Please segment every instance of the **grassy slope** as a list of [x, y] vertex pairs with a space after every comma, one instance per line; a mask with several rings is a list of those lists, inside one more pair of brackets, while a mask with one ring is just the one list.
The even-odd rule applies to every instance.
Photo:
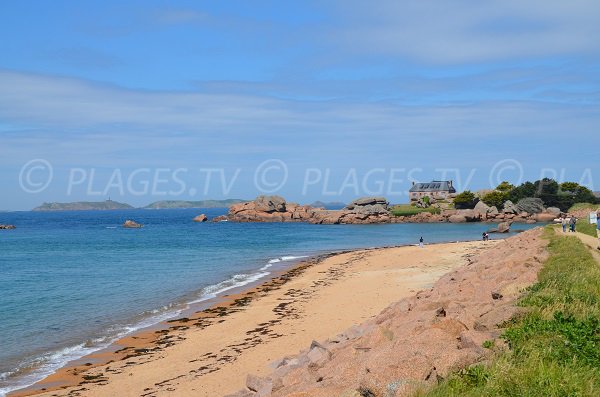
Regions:
[[431, 208], [418, 208], [409, 204], [400, 204], [392, 207], [391, 211], [393, 215], [398, 216], [410, 216], [415, 215], [419, 213], [425, 212], [429, 212], [434, 214], [438, 214], [441, 212], [439, 209], [430, 207]]
[[600, 267], [578, 238], [571, 236], [557, 236], [551, 228], [547, 228], [545, 236], [550, 240], [549, 249], [551, 255], [540, 272], [538, 283], [531, 287], [519, 304], [531, 310], [523, 318], [514, 320], [508, 327], [503, 335], [511, 349], [506, 352], [498, 352], [490, 366], [477, 365], [453, 375], [432, 390], [417, 395], [425, 396], [600, 396]]

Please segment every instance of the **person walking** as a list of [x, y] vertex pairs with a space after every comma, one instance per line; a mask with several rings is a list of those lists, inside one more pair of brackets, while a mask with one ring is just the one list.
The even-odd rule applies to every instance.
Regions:
[[573, 215], [572, 215], [569, 222], [570, 228], [570, 232], [575, 232], [576, 224], [576, 217]]
[[599, 209], [596, 214], [597, 218], [597, 229], [598, 245], [597, 249], [600, 250], [600, 209]]
[[566, 233], [567, 227], [567, 221], [566, 216], [563, 215], [561, 218], [561, 221], [563, 233]]
[[419, 242], [419, 247], [422, 248], [424, 247], [424, 240], [422, 236], [421, 235]]

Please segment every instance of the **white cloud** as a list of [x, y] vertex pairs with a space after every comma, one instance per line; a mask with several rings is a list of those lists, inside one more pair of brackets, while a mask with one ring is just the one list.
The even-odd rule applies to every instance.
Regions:
[[356, 54], [378, 54], [400, 56], [419, 61], [442, 63], [484, 62], [520, 58], [579, 54], [584, 55], [600, 53], [600, 2], [594, 0], [556, 1], [541, 1], [498, 0], [481, 2], [465, 1], [391, 1], [370, 2], [341, 2], [337, 11], [342, 13], [342, 27], [331, 28], [331, 39], [344, 50]]

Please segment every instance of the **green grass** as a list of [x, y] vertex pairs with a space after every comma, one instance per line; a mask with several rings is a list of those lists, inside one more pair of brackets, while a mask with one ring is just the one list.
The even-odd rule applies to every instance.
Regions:
[[438, 214], [441, 212], [440, 209], [431, 207], [427, 208], [418, 208], [409, 204], [400, 204], [392, 207], [391, 213], [396, 216], [410, 216], [415, 215], [419, 213], [428, 212], [434, 214]]
[[595, 237], [597, 236], [597, 225], [589, 223], [589, 219], [579, 219], [576, 224], [576, 230], [579, 232]]
[[600, 205], [598, 204], [584, 203], [577, 203], [570, 207], [569, 212], [586, 209], [592, 211], [600, 209]]
[[453, 374], [431, 390], [418, 392], [418, 396], [588, 396], [600, 396], [600, 267], [580, 240], [573, 236], [557, 236], [551, 227], [547, 227], [544, 236], [550, 240], [549, 246], [550, 256], [539, 273], [538, 282], [529, 289], [519, 304], [529, 309], [527, 314], [510, 322], [503, 335], [510, 349], [504, 352], [497, 352], [490, 365], [476, 365]]

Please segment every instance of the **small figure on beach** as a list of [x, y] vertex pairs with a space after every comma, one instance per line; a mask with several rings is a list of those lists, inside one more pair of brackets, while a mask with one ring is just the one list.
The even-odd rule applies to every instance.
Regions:
[[424, 246], [424, 240], [422, 236], [421, 235], [419, 242], [419, 247], [423, 248]]
[[570, 232], [573, 232], [573, 234], [576, 230], [576, 224], [577, 220], [575, 216], [573, 216], [575, 215], [571, 216], [569, 224], [570, 224]]
[[489, 239], [489, 234], [487, 232], [483, 232], [482, 235], [482, 240], [484, 241], [488, 241]]
[[566, 216], [563, 215], [561, 218], [561, 222], [563, 233], [566, 233], [567, 227], [567, 221]]
[[596, 214], [597, 224], [597, 229], [598, 245], [597, 249], [600, 250], [600, 209], [599, 209]]

